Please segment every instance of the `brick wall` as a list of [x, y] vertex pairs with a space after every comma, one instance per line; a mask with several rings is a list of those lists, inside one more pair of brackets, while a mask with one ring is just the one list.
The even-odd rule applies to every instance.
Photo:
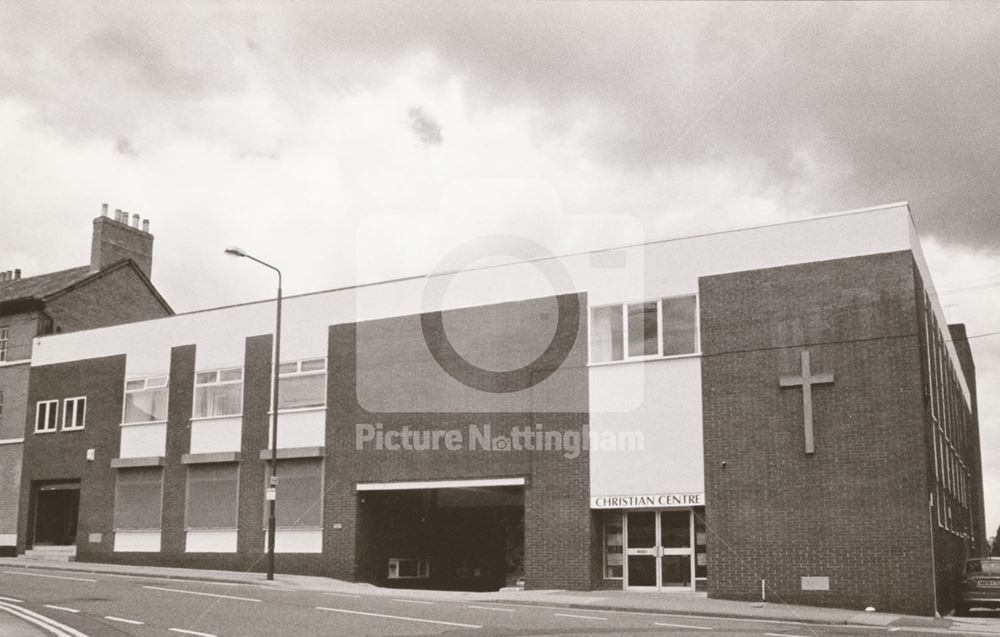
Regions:
[[[722, 598], [758, 599], [765, 578], [769, 601], [861, 608], [871, 605], [880, 610], [929, 614], [933, 609], [925, 438], [913, 259], [910, 251], [891, 253], [700, 278], [708, 549], [709, 595]], [[813, 387], [815, 454], [804, 453], [802, 388], [778, 386], [779, 375], [800, 375], [800, 351], [809, 348], [813, 373], [832, 372], [836, 382]], [[829, 591], [802, 591], [801, 577], [829, 577]]]
[[[60, 424], [64, 397], [87, 396], [85, 429], [77, 431], [59, 431], [52, 433], [33, 434], [33, 418], [29, 418], [28, 431], [25, 436], [21, 494], [18, 516], [19, 523], [18, 552], [23, 551], [32, 541], [27, 532], [33, 511], [29, 506], [33, 485], [50, 480], [81, 480], [78, 550], [83, 554], [110, 550], [112, 540], [111, 531], [113, 521], [114, 475], [110, 465], [111, 458], [117, 457], [123, 393], [125, 356], [112, 356], [73, 363], [36, 367], [31, 370], [28, 404], [32, 406], [39, 400], [60, 399]], [[101, 535], [100, 541], [91, 543], [87, 540], [92, 533]], [[95, 460], [87, 461], [87, 449], [95, 449]]]
[[170, 314], [156, 298], [138, 274], [131, 267], [121, 267], [85, 285], [54, 298], [46, 305], [47, 311], [54, 321], [54, 330], [65, 332], [74, 331], [164, 317]]
[[[513, 427], [543, 424], [546, 430], [579, 431], [587, 419], [587, 390], [585, 310], [579, 313], [577, 328], [554, 337], [568, 340], [570, 355], [553, 375], [527, 392], [512, 392], [504, 397], [481, 395], [482, 403], [490, 408], [475, 412], [477, 393], [444, 374], [427, 352], [417, 315], [353, 325], [337, 325], [330, 328], [327, 446], [326, 552], [331, 558], [331, 576], [348, 579], [362, 577], [371, 567], [367, 563], [365, 506], [352, 490], [355, 483], [470, 478], [527, 477], [524, 503], [525, 537], [524, 557], [526, 586], [533, 588], [591, 589], [594, 580], [592, 541], [596, 537], [589, 507], [589, 464], [586, 452], [571, 460], [556, 452], [472, 450], [465, 444], [462, 450], [397, 451], [356, 448], [355, 428], [358, 423], [382, 423], [386, 429], [467, 429], [470, 424], [490, 424], [494, 436], [508, 435]], [[467, 350], [493, 363], [524, 349], [536, 332], [523, 329], [551, 309], [547, 299], [461, 310], [446, 315], [449, 339], [470, 344]], [[578, 410], [548, 412], [550, 381], [558, 387], [560, 407], [569, 399]], [[387, 406], [383, 411], [367, 411], [361, 403]], [[585, 297], [580, 296], [580, 308], [586, 308]], [[343, 526], [334, 530], [330, 521]]]

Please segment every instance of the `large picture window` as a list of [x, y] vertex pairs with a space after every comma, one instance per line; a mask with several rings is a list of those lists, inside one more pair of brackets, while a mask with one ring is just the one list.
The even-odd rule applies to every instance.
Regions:
[[326, 401], [326, 359], [318, 358], [286, 363], [282, 363], [279, 368], [279, 409], [287, 409], [318, 407], [324, 406]]
[[150, 378], [130, 380], [126, 382], [123, 415], [123, 423], [127, 424], [151, 422], [161, 422], [167, 420], [168, 376], [159, 376]]
[[186, 525], [187, 529], [237, 529], [238, 495], [238, 464], [234, 463], [218, 464], [188, 465]]
[[163, 473], [161, 467], [144, 467], [138, 468], [121, 469], [117, 470], [114, 515], [114, 530], [159, 530], [161, 526], [162, 480]]
[[[317, 529], [322, 528], [323, 490], [323, 461], [320, 457], [308, 459], [284, 460], [278, 462], [278, 485], [276, 495], [276, 528]], [[270, 467], [265, 473], [265, 485], [269, 483]], [[267, 508], [265, 505], [265, 517], [264, 522], [266, 527]]]
[[242, 413], [243, 368], [230, 368], [196, 373], [194, 392], [194, 417], [209, 417], [238, 415]]
[[636, 303], [612, 305], [592, 308], [590, 312], [590, 362], [599, 363], [693, 354], [699, 351], [698, 336], [697, 298], [693, 295], [686, 295]]

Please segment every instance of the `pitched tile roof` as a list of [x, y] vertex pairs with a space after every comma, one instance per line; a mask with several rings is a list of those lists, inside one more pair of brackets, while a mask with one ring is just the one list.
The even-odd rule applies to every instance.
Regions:
[[40, 300], [71, 286], [94, 274], [91, 266], [87, 265], [69, 269], [0, 283], [0, 303], [18, 300], [27, 300], [31, 299]]

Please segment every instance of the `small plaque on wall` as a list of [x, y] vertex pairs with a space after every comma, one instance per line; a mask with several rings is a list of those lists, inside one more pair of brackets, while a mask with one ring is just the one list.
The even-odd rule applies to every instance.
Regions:
[[91, 543], [102, 543], [102, 533], [90, 533], [87, 540]]
[[825, 576], [805, 576], [801, 578], [801, 590], [806, 591], [829, 591], [829, 577]]

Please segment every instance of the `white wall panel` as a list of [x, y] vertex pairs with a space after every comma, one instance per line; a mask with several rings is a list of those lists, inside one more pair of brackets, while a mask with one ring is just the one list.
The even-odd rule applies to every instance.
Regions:
[[235, 553], [237, 549], [237, 530], [190, 530], [186, 532], [186, 540], [185, 551], [189, 553]]
[[165, 456], [167, 423], [154, 423], [139, 425], [128, 425], [120, 427], [120, 458], [160, 456]]

